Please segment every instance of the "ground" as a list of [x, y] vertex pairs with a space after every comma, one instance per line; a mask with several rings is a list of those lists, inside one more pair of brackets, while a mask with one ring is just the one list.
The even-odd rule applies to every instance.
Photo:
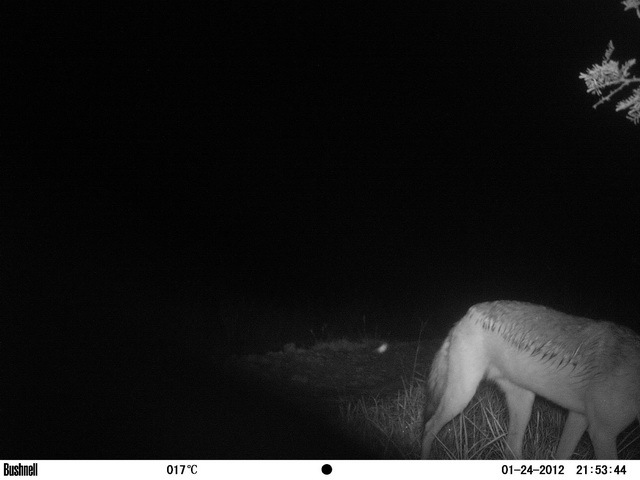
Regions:
[[[388, 343], [370, 341], [356, 343], [339, 341], [320, 344], [310, 349], [300, 349], [291, 344], [284, 347], [282, 351], [259, 355], [251, 355], [232, 358], [226, 366], [233, 371], [241, 373], [241, 377], [256, 391], [267, 394], [276, 413], [264, 409], [265, 414], [276, 414], [282, 404], [290, 405], [293, 418], [313, 419], [312, 423], [306, 426], [314, 432], [322, 430], [315, 445], [308, 445], [301, 454], [307, 458], [335, 457], [350, 458], [376, 457], [374, 453], [362, 450], [349, 439], [340, 444], [337, 425], [330, 420], [340, 423], [339, 407], [347, 402], [370, 397], [383, 398], [396, 395], [405, 390], [406, 386], [417, 378], [423, 378], [425, 366], [438, 346], [438, 342], [394, 342]], [[285, 451], [280, 452], [281, 458], [294, 458], [295, 452], [290, 454], [284, 441]], [[329, 451], [322, 451], [326, 444], [330, 445]], [[386, 345], [386, 349], [381, 353], [380, 345]]]

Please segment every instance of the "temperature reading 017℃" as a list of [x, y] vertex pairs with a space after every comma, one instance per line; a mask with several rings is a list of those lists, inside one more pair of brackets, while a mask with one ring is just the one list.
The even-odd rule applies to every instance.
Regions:
[[167, 473], [170, 474], [182, 475], [186, 473], [187, 474], [191, 474], [193, 475], [197, 474], [197, 464], [187, 465], [167, 465]]

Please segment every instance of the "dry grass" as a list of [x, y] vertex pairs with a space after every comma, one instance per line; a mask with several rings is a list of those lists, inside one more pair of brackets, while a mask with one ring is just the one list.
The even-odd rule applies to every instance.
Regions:
[[347, 401], [342, 404], [340, 410], [349, 434], [355, 437], [354, 440], [367, 447], [372, 451], [378, 453], [380, 458], [403, 459], [417, 458], [419, 454], [420, 437], [422, 429], [420, 424], [423, 394], [420, 387], [415, 383], [406, 384], [404, 390], [398, 392], [396, 396], [387, 398], [375, 397], [361, 398], [356, 401]]
[[[416, 374], [413, 379], [406, 381], [403, 389], [394, 396], [361, 398], [357, 400], [345, 400], [340, 407], [346, 430], [357, 441], [370, 449], [383, 459], [419, 459], [423, 425], [422, 412], [425, 398], [423, 378]], [[505, 442], [508, 422], [508, 412], [503, 394], [493, 383], [483, 382], [464, 412], [450, 422], [440, 431], [432, 449], [432, 458], [447, 459], [508, 459]], [[550, 459], [559, 440], [566, 415], [564, 410], [538, 397], [533, 408], [532, 416], [525, 434], [523, 454], [526, 459]], [[619, 459], [640, 459], [640, 426], [635, 422], [618, 437]], [[588, 435], [584, 434], [572, 459], [593, 459], [593, 451]]]

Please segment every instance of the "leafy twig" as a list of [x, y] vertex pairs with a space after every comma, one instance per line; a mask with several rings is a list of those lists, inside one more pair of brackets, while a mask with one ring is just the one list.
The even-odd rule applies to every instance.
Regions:
[[[596, 64], [578, 77], [585, 81], [587, 92], [602, 98], [592, 106], [596, 108], [600, 105], [611, 100], [613, 96], [633, 83], [640, 83], [640, 78], [631, 76], [630, 70], [636, 63], [636, 59], [631, 59], [621, 64], [611, 59], [614, 49], [614, 43], [610, 40], [601, 64]], [[637, 87], [630, 96], [617, 104], [616, 111], [628, 110], [626, 117], [635, 124], [640, 123], [640, 87]], [[625, 0], [625, 9], [634, 8], [640, 12], [640, 0]], [[608, 90], [607, 94], [603, 96], [603, 93]]]

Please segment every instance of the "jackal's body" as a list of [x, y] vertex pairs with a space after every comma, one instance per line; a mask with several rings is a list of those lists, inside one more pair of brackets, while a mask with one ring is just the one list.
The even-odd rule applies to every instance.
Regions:
[[598, 322], [561, 313], [545, 307], [521, 302], [497, 301], [474, 305], [452, 329], [434, 360], [429, 378], [429, 392], [425, 412], [426, 424], [423, 439], [422, 458], [428, 458], [433, 440], [440, 429], [465, 408], [483, 377], [493, 380], [505, 391], [510, 417], [507, 444], [516, 459], [521, 457], [524, 432], [529, 419], [535, 394], [542, 396], [569, 410], [568, 416], [555, 458], [570, 458], [583, 432], [588, 429], [597, 458], [616, 458], [616, 435], [640, 415], [640, 337], [632, 331], [609, 322]]

